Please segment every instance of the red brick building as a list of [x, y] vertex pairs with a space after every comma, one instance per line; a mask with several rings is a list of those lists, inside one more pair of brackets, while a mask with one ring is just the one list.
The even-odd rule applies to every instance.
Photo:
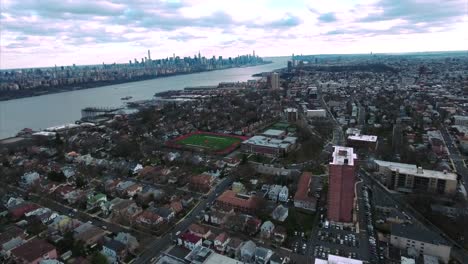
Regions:
[[357, 168], [357, 156], [354, 152], [353, 148], [342, 147], [340, 146], [334, 146], [333, 159], [329, 166], [329, 178], [328, 201], [328, 220], [335, 222], [352, 222], [352, 214], [355, 191], [356, 176]]
[[252, 213], [256, 211], [258, 207], [258, 199], [254, 196], [239, 194], [231, 190], [227, 190], [217, 198], [216, 201], [216, 205], [226, 210], [234, 209], [236, 211], [250, 213]]
[[309, 194], [311, 186], [312, 177], [312, 173], [310, 172], [304, 172], [301, 176], [299, 180], [297, 185], [297, 189], [294, 198], [294, 206], [300, 208], [314, 212], [316, 209], [316, 201], [315, 197], [314, 197]]
[[211, 175], [205, 174], [199, 174], [201, 175], [196, 175], [191, 177], [189, 183], [190, 189], [197, 191], [206, 192], [207, 192], [211, 189], [213, 182], [213, 178]]

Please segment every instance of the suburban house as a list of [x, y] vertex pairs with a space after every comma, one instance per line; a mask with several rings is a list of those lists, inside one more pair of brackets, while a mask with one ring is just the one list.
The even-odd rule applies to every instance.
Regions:
[[266, 221], [260, 226], [261, 237], [269, 239], [271, 236], [275, 227], [275, 225], [270, 221]]
[[252, 235], [256, 234], [259, 231], [262, 224], [262, 221], [258, 218], [254, 217], [250, 217], [245, 221], [244, 225], [244, 229], [247, 234]]
[[272, 218], [277, 221], [282, 222], [284, 222], [288, 216], [288, 208], [280, 204], [273, 210], [272, 214]]
[[10, 255], [11, 250], [24, 243], [24, 238], [26, 238], [26, 234], [23, 229], [20, 228], [16, 226], [11, 226], [7, 228], [0, 234], [0, 253], [2, 256], [9, 257]]
[[95, 244], [101, 240], [106, 234], [105, 233], [102, 229], [95, 226], [88, 222], [81, 225], [73, 230], [73, 236], [75, 240], [79, 240], [83, 242], [85, 243], [83, 244], [90, 246]]
[[107, 258], [109, 263], [115, 264], [120, 263], [124, 260], [127, 254], [127, 250], [125, 244], [122, 243], [116, 240], [110, 240], [106, 242], [105, 242], [102, 247], [102, 254]]
[[183, 206], [180, 200], [173, 200], [173, 202], [172, 200], [168, 206], [170, 210], [171, 209], [175, 214], [177, 214], [181, 212], [182, 212], [183, 208]]
[[217, 252], [224, 253], [228, 244], [230, 240], [229, 236], [224, 232], [223, 232], [217, 236], [214, 240], [214, 246]]
[[273, 237], [274, 241], [280, 244], [284, 242], [285, 241], [287, 236], [287, 232], [286, 228], [285, 228], [281, 226], [276, 226], [273, 232]]
[[249, 240], [250, 241], [243, 242], [240, 249], [240, 260], [244, 262], [249, 263], [254, 259], [256, 249], [256, 245], [253, 241]]
[[126, 192], [127, 196], [132, 197], [141, 192], [142, 192], [143, 188], [143, 186], [139, 184], [135, 184], [131, 186], [126, 189]]
[[175, 216], [175, 213], [171, 209], [163, 207], [159, 207], [157, 208], [151, 208], [152, 211], [153, 209], [155, 213], [162, 217], [164, 221], [168, 222], [172, 220]]
[[23, 216], [27, 213], [35, 210], [41, 207], [41, 206], [38, 205], [33, 203], [28, 202], [24, 202], [13, 207], [9, 208], [9, 212], [12, 218], [15, 219], [21, 218]]
[[38, 183], [40, 183], [39, 182], [41, 178], [40, 174], [36, 172], [28, 172], [21, 176], [21, 178], [20, 183], [19, 183], [22, 188], [28, 188]]
[[49, 232], [53, 232], [57, 231], [63, 234], [69, 231], [74, 229], [80, 225], [80, 222], [65, 215], [58, 215], [58, 216], [54, 218], [52, 222], [48, 225]]
[[268, 198], [273, 201], [278, 201], [278, 197], [280, 192], [282, 189], [283, 188], [279, 185], [272, 185], [269, 190], [268, 194]]
[[137, 222], [137, 223], [149, 226], [155, 226], [163, 222], [163, 218], [157, 214], [154, 210], [147, 210], [149, 209], [145, 210], [136, 217], [135, 222]]
[[211, 235], [211, 231], [208, 227], [196, 224], [191, 224], [188, 229], [189, 232], [198, 236], [203, 237], [201, 238], [206, 239]]
[[205, 213], [204, 218], [205, 222], [211, 223], [211, 224], [220, 226], [225, 224], [226, 222], [229, 217], [230, 216], [235, 214], [233, 209], [230, 210], [226, 212], [225, 211], [214, 208], [210, 211]]
[[254, 259], [256, 264], [267, 264], [273, 254], [273, 251], [269, 249], [262, 247], [257, 247], [255, 251]]
[[133, 252], [139, 247], [139, 243], [136, 237], [135, 237], [128, 233], [121, 232], [120, 231], [114, 239], [115, 240], [120, 242], [124, 244], [129, 252]]
[[203, 245], [202, 244], [202, 238], [199, 236], [189, 232], [187, 232], [182, 234], [181, 234], [178, 239], [178, 244], [183, 246], [188, 249], [193, 250], [195, 247]]
[[39, 264], [42, 260], [57, 259], [57, 252], [55, 247], [44, 240], [35, 238], [17, 247], [11, 251], [11, 255], [14, 261], [17, 263]]
[[288, 186], [283, 186], [279, 193], [278, 198], [279, 201], [282, 202], [287, 202], [288, 200], [289, 195], [289, 191], [287, 187]]
[[191, 177], [190, 176], [189, 185], [190, 189], [196, 191], [204, 192], [204, 193], [208, 192], [211, 188], [214, 181], [214, 179], [211, 175], [205, 174], [201, 174], [199, 175], [195, 175]]
[[87, 208], [89, 209], [98, 206], [100, 207], [103, 203], [107, 202], [107, 197], [105, 194], [99, 193], [95, 195], [92, 194], [88, 196], [87, 203]]
[[237, 258], [239, 257], [240, 251], [241, 246], [243, 241], [240, 239], [236, 237], [234, 237], [230, 239], [226, 247], [226, 254], [232, 257]]

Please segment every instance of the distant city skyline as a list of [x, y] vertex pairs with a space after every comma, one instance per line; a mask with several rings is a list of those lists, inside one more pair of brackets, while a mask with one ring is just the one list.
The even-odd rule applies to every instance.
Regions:
[[126, 63], [130, 60], [145, 58], [149, 49], [153, 59], [170, 57], [174, 52], [181, 57], [192, 56], [200, 51], [207, 59], [213, 56], [234, 57], [241, 54], [251, 54], [254, 49], [260, 57], [289, 56], [293, 53], [302, 54], [389, 53], [428, 51], [443, 51], [466, 50], [468, 45], [468, 0], [440, 1], [429, 0], [425, 1], [411, 0], [406, 1], [374, 0], [353, 1], [335, 0], [319, 3], [298, 0], [284, 1], [217, 1], [213, 0], [155, 1], [116, 1], [94, 0], [90, 1], [30, 0], [2, 0], [0, 22], [2, 26], [0, 37], [0, 69], [46, 67], [56, 65], [78, 65]]

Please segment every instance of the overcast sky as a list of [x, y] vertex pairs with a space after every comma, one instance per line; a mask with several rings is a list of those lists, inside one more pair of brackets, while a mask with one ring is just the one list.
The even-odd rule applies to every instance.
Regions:
[[113, 1], [97, 0], [0, 0], [1, 9], [0, 38], [0, 68], [14, 68], [78, 64], [91, 64], [121, 62], [144, 57], [149, 48], [153, 59], [175, 55], [192, 56], [200, 51], [206, 58], [213, 55], [232, 56], [255, 52], [261, 56], [275, 56], [295, 54], [360, 53], [461, 50], [468, 50], [468, 0], [315, 0], [311, 1], [293, 0], [120, 0]]

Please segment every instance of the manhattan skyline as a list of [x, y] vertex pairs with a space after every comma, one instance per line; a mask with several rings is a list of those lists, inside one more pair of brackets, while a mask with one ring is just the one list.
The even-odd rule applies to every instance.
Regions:
[[229, 57], [250, 53], [255, 50], [264, 57], [298, 54], [392, 53], [426, 51], [443, 51], [466, 50], [468, 42], [468, 1], [463, 0], [445, 1], [385, 1], [330, 1], [320, 4], [307, 1], [238, 1], [234, 2], [208, 1], [70, 1], [47, 0], [43, 1], [18, 1], [6, 0], [1, 2], [0, 69], [42, 67], [57, 65], [113, 63], [125, 63], [132, 58], [141, 58], [146, 50], [151, 49], [153, 58], [166, 58], [175, 53], [181, 56], [192, 56], [199, 51], [208, 58], [214, 55]]

